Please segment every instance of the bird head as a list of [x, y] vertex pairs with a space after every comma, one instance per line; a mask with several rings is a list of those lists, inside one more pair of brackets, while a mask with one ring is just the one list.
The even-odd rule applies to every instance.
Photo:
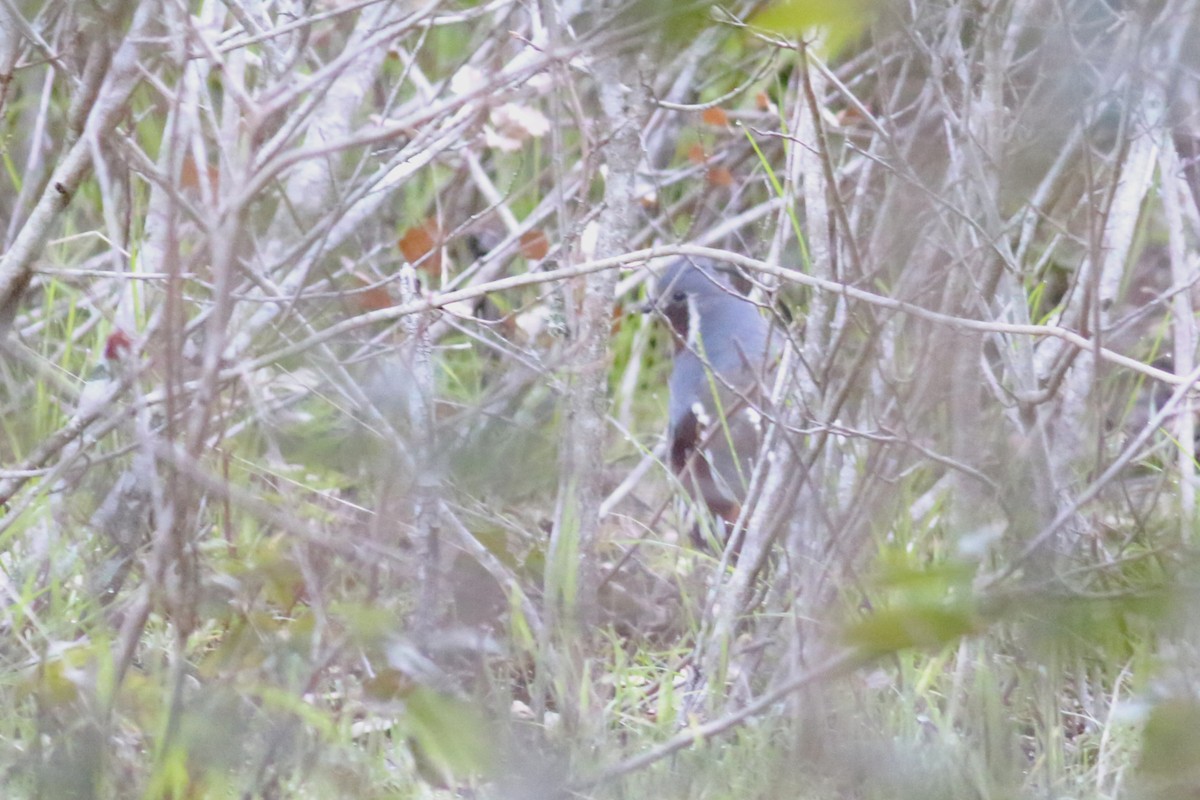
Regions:
[[693, 325], [704, 307], [731, 297], [740, 298], [728, 275], [717, 267], [716, 263], [708, 259], [682, 258], [672, 263], [658, 276], [649, 301], [644, 308], [645, 312], [659, 311], [666, 317], [682, 342], [689, 338], [689, 320]]

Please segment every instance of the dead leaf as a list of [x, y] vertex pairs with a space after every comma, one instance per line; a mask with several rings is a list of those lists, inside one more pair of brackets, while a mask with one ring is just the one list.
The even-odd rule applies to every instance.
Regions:
[[362, 288], [352, 294], [354, 304], [362, 311], [367, 312], [393, 307], [394, 303], [391, 296], [386, 287], [377, 283], [358, 273], [354, 273], [353, 277]]
[[732, 185], [734, 181], [733, 173], [727, 167], [721, 166], [714, 166], [708, 170], [706, 178], [709, 185], [716, 187], [728, 187]]
[[436, 222], [432, 220], [426, 221], [405, 231], [398, 242], [398, 246], [407, 261], [416, 267], [430, 274], [439, 274], [442, 267], [441, 253], [442, 233]]
[[545, 234], [539, 230], [530, 230], [522, 234], [520, 238], [520, 252], [526, 258], [532, 260], [540, 260], [546, 257], [549, 251], [549, 243]]
[[[180, 184], [184, 189], [200, 190], [200, 171], [194, 158], [188, 154], [185, 158], [181, 167], [180, 178]], [[213, 165], [205, 165], [205, 172], [211, 189], [214, 195], [217, 193], [219, 181], [219, 169]]]

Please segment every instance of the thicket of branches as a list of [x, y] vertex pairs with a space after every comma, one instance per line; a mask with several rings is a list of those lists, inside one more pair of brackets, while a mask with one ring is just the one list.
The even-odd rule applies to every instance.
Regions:
[[[560, 793], [848, 797], [1185, 796], [1200, 788], [1192, 551], [1196, 522], [1195, 399], [1200, 220], [1200, 12], [1194, 1], [676, 3], [239, 1], [0, 2], [0, 98], [6, 190], [0, 193], [0, 698], [5, 796], [394, 796], [478, 787], [518, 797]], [[766, 445], [728, 554], [691, 547], [688, 532], [706, 524], [662, 460], [671, 341], [660, 321], [638, 313], [651, 274], [681, 255], [714, 258], [739, 271], [787, 346], [765, 407]]]

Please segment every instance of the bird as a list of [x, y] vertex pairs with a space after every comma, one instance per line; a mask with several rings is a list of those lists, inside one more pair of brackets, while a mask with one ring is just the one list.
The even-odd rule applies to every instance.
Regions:
[[727, 534], [739, 516], [762, 439], [762, 388], [775, 359], [771, 325], [754, 303], [735, 289], [731, 276], [709, 259], [685, 258], [672, 262], [658, 277], [646, 308], [661, 313], [670, 324], [676, 347], [669, 381], [668, 440], [670, 466], [697, 501], [703, 501], [711, 514], [723, 522]]

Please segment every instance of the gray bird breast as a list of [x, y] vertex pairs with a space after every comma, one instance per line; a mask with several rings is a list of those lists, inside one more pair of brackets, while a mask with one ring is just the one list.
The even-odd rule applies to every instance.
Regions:
[[694, 494], [700, 494], [714, 513], [725, 516], [745, 494], [745, 485], [753, 471], [753, 460], [761, 441], [761, 418], [756, 408], [762, 397], [761, 384], [770, 361], [769, 342], [770, 326], [755, 305], [734, 290], [726, 277], [709, 262], [692, 263], [680, 261], [665, 270], [656, 287], [655, 304], [669, 319], [679, 342], [670, 379], [669, 432], [672, 465], [678, 472], [689, 472]]

